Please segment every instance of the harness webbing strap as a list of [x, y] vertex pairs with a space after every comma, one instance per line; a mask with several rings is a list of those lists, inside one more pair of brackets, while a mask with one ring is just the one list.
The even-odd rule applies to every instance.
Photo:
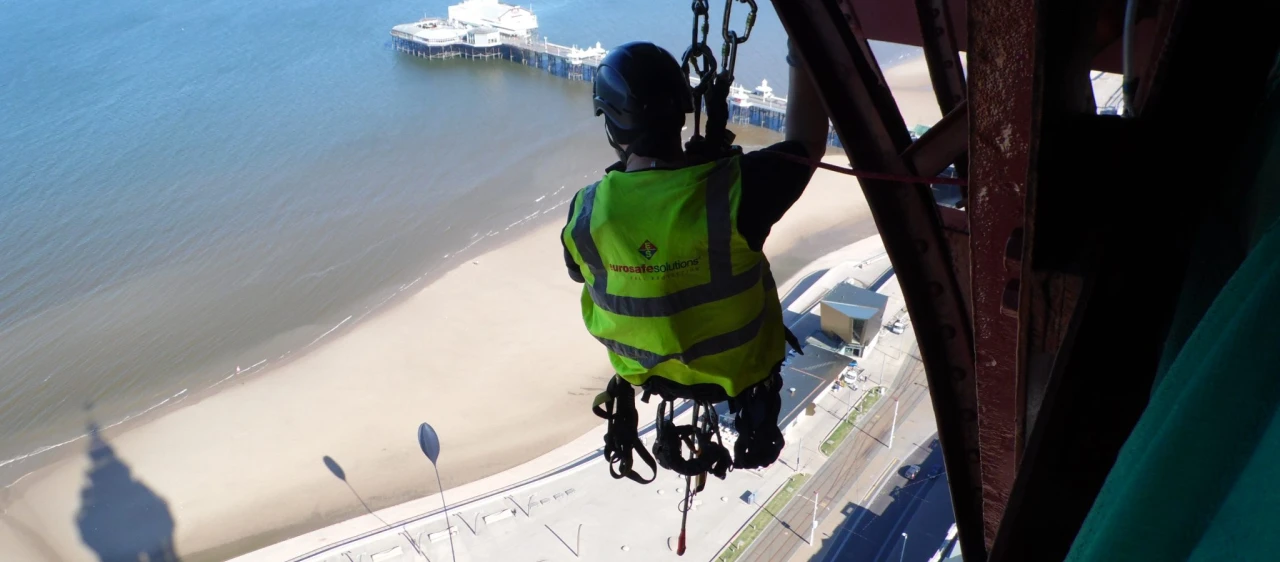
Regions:
[[[669, 401], [665, 400], [658, 405], [656, 425], [657, 438], [654, 444], [654, 456], [661, 467], [686, 476], [697, 476], [709, 473], [723, 480], [733, 462], [727, 449], [719, 441], [718, 426], [715, 421], [714, 403], [708, 402], [694, 402], [694, 424], [677, 426], [674, 422], [674, 409]], [[682, 446], [690, 451], [690, 458], [685, 458], [682, 452]]]
[[[656, 477], [656, 464], [654, 459], [646, 449], [638, 434], [638, 415], [635, 403], [635, 390], [630, 384], [615, 375], [608, 384], [606, 391], [598, 394], [593, 403], [592, 410], [597, 416], [607, 420], [607, 429], [604, 438], [604, 456], [609, 465], [610, 474], [614, 479], [628, 478], [640, 484], [651, 483]], [[634, 451], [647, 466], [652, 474], [648, 479], [642, 477], [632, 468]]]
[[786, 442], [778, 425], [781, 403], [780, 391], [782, 384], [780, 370], [776, 368], [770, 378], [755, 385], [729, 401], [731, 413], [735, 413], [735, 428], [739, 435], [735, 445], [733, 464], [734, 468], [743, 469], [753, 469], [766, 467], [777, 460]]
[[[707, 472], [723, 480], [731, 468], [754, 469], [766, 467], [777, 460], [786, 442], [777, 423], [781, 407], [780, 391], [782, 384], [780, 370], [776, 367], [770, 377], [729, 400], [729, 411], [736, 415], [734, 421], [738, 436], [732, 456], [723, 444], [719, 432], [718, 417], [712, 400], [694, 400], [694, 424], [678, 426], [674, 423], [674, 397], [662, 396], [656, 415], [656, 437], [651, 456], [638, 436], [638, 415], [635, 404], [635, 388], [617, 375], [611, 378], [606, 391], [597, 395], [592, 407], [593, 413], [607, 421], [604, 451], [611, 475], [615, 479], [627, 478], [642, 484], [651, 483], [656, 477], [656, 467], [660, 466], [682, 475], [700, 478], [697, 490], [702, 490]], [[633, 453], [638, 454], [653, 474], [646, 479], [633, 470]], [[682, 448], [690, 450], [690, 458], [685, 458]]]
[[803, 349], [797, 337], [789, 328], [785, 328], [785, 332], [784, 336], [789, 346], [797, 353], [803, 355]]

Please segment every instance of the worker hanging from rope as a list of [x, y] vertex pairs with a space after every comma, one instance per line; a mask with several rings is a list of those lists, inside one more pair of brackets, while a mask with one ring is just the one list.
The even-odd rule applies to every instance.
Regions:
[[[709, 25], [707, 0], [694, 0], [693, 42], [682, 63], [653, 43], [633, 42], [609, 51], [594, 76], [594, 112], [605, 117], [605, 137], [619, 158], [599, 181], [576, 192], [561, 237], [569, 276], [584, 285], [580, 305], [587, 330], [605, 346], [616, 374], [592, 406], [596, 414], [608, 421], [604, 453], [613, 476], [646, 483], [657, 477], [655, 463], [686, 477], [685, 514], [708, 473], [722, 479], [730, 468], [754, 469], [768, 466], [777, 459], [785, 443], [778, 425], [782, 389], [781, 366], [788, 343], [799, 346], [784, 324], [774, 277], [762, 249], [771, 229], [802, 194], [815, 169], [800, 162], [820, 159], [827, 145], [828, 119], [805, 64], [791, 52], [785, 141], [745, 154], [732, 145], [733, 135], [726, 127], [737, 47], [749, 37], [756, 10], [751, 0], [745, 33], [728, 29], [733, 0], [727, 0], [723, 29], [725, 41], [720, 68], [706, 42]], [[652, 395], [660, 396], [652, 458], [637, 435], [636, 385], [646, 401]], [[715, 406], [726, 402], [738, 435], [732, 456], [721, 443]], [[677, 398], [692, 404], [693, 425], [675, 425]], [[694, 135], [684, 147], [680, 136], [688, 113], [694, 113]], [[642, 475], [632, 464], [637, 453], [649, 469]], [[700, 130], [702, 107], [707, 112], [706, 135]], [[678, 551], [684, 552], [683, 522]], [[690, 73], [697, 76], [698, 85], [690, 87]]]

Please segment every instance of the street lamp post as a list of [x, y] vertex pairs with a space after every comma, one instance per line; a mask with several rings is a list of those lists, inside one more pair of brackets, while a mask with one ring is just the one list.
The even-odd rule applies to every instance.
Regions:
[[432, 463], [436, 476], [444, 513], [446, 526], [445, 532], [449, 540], [451, 556], [451, 561], [456, 562], [456, 555], [452, 538], [451, 525], [444, 496], [444, 492], [437, 462], [440, 451], [439, 439], [434, 429], [428, 423], [424, 422], [418, 427], [418, 442], [423, 453]]
[[813, 504], [813, 513], [811, 521], [811, 526], [808, 543], [813, 546], [814, 542], [814, 539], [817, 523], [818, 491], [815, 490]]
[[902, 534], [903, 539], [902, 548], [900, 552], [900, 562], [902, 562], [905, 554], [905, 550], [906, 544], [908, 538], [908, 534], [904, 531]]
[[899, 402], [895, 398], [894, 414], [891, 429], [890, 441], [889, 442], [888, 447], [891, 448], [894, 440], [896, 429], [898, 414]]
[[797, 452], [796, 467], [795, 472], [798, 472], [800, 467], [802, 447], [803, 445], [803, 441], [802, 437], [799, 437], [797, 445]]

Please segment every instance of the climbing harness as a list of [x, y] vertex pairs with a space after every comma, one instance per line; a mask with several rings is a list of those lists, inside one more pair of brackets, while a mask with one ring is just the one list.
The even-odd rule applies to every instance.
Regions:
[[[735, 415], [734, 424], [739, 436], [734, 446], [735, 453], [731, 456], [722, 439], [715, 403], [725, 400], [702, 397], [680, 398], [661, 387], [654, 426], [655, 438], [651, 456], [638, 436], [638, 416], [635, 403], [637, 390], [619, 376], [612, 377], [605, 392], [598, 394], [593, 404], [593, 412], [607, 422], [603, 453], [614, 479], [627, 478], [644, 485], [656, 479], [656, 467], [660, 466], [685, 477], [685, 496], [681, 503], [682, 519], [677, 552], [682, 555], [686, 545], [687, 514], [695, 495], [704, 489], [708, 473], [722, 480], [732, 468], [755, 469], [767, 466], [777, 459], [785, 442], [777, 423], [781, 402], [779, 391], [782, 383], [779, 368], [770, 377], [727, 401], [729, 414]], [[676, 425], [676, 400], [683, 400], [691, 406], [692, 425]], [[639, 455], [652, 475], [646, 478], [635, 472], [633, 455]], [[647, 385], [640, 400], [648, 403], [654, 388]]]
[[[722, 444], [713, 402], [705, 401], [693, 401], [693, 425], [678, 426], [674, 425], [674, 404], [664, 398], [657, 408], [656, 439], [654, 446], [654, 456], [661, 467], [685, 476], [696, 476], [710, 473], [721, 479], [725, 477], [732, 462], [729, 452]], [[687, 459], [683, 457], [682, 446], [694, 453]]]
[[[734, 426], [738, 434], [732, 456], [724, 444], [719, 425], [720, 416], [715, 406], [719, 399], [678, 397], [668, 392], [660, 392], [654, 427], [655, 437], [652, 457], [638, 436], [638, 416], [635, 403], [636, 392], [633, 386], [618, 376], [612, 377], [605, 391], [597, 396], [593, 405], [594, 413], [607, 421], [604, 456], [609, 464], [611, 476], [616, 479], [627, 478], [642, 484], [650, 483], [657, 477], [655, 464], [685, 477], [685, 496], [680, 505], [682, 515], [681, 528], [677, 544], [677, 554], [683, 555], [686, 547], [687, 516], [695, 495], [704, 490], [708, 473], [723, 480], [731, 469], [757, 469], [770, 465], [779, 457], [785, 441], [777, 422], [781, 407], [781, 383], [780, 364], [768, 378], [727, 401], [729, 414], [734, 415]], [[675, 401], [682, 399], [691, 406], [692, 425], [676, 425]], [[633, 470], [633, 452], [649, 467], [652, 476], [644, 478]], [[654, 387], [647, 385], [640, 400], [648, 403]], [[788, 332], [788, 343], [797, 347], [794, 337]]]

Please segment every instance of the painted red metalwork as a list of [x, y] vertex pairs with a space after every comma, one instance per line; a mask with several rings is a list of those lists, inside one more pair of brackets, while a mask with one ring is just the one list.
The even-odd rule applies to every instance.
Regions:
[[972, 304], [972, 292], [968, 273], [970, 269], [969, 256], [969, 226], [967, 213], [963, 210], [939, 205], [937, 209], [943, 226], [943, 234], [947, 242], [958, 284], [966, 310], [971, 310]]
[[[918, 46], [923, 46], [920, 26], [912, 0], [846, 0], [857, 13], [859, 23], [869, 39]], [[956, 47], [961, 51], [972, 52], [969, 41], [972, 37], [968, 29], [972, 22], [967, 19], [968, 9], [965, 0], [950, 0], [947, 12], [954, 25]], [[1155, 21], [1145, 20], [1139, 22], [1135, 29], [1136, 55], [1142, 69], [1152, 53], [1158, 31]], [[1092, 65], [1093, 69], [1116, 73], [1121, 72], [1121, 44], [1118, 40], [1107, 45], [1097, 53]], [[1029, 8], [1035, 3], [1027, 2]]]
[[[968, 559], [984, 559], [986, 550], [983, 538], [976, 402], [973, 381], [973, 345], [970, 322], [931, 189], [927, 185], [866, 178], [860, 183], [900, 283], [913, 323], [927, 375], [963, 551]], [[904, 121], [859, 30], [859, 19], [849, 0], [774, 0], [775, 9], [794, 44], [810, 67], [822, 70], [812, 74], [851, 163], [856, 168], [911, 176], [902, 155], [911, 143]]]
[[972, 309], [975, 344], [975, 379], [978, 405], [985, 541], [989, 549], [995, 538], [1017, 471], [1024, 427], [1025, 391], [1020, 320], [1025, 317], [1022, 292], [1025, 197], [1029, 186], [1035, 122], [1035, 61], [1037, 25], [1034, 3], [999, 0], [969, 0], [970, 61], [969, 83], [971, 179], [969, 203]]
[[[966, 85], [962, 63], [958, 52], [956, 32], [948, 0], [916, 0], [915, 5], [921, 33], [921, 44], [929, 68], [931, 80], [939, 106], [944, 115], [949, 113], [967, 97]], [[953, 3], [964, 4], [957, 0]]]
[[[954, 108], [945, 113], [944, 117], [907, 148], [902, 155], [909, 167], [917, 174], [923, 176], [934, 176], [941, 173], [966, 152], [968, 141], [968, 105], [962, 100]], [[967, 181], [948, 180], [944, 183], [959, 185], [967, 185]]]
[[[963, 67], [957, 47], [956, 35], [948, 0], [914, 0], [921, 31], [922, 48], [937, 101], [944, 117], [902, 154], [908, 165], [918, 173], [940, 173], [953, 163], [957, 178], [968, 178], [968, 151], [969, 119], [967, 100], [967, 87]], [[967, 212], [940, 205], [938, 211], [944, 227], [944, 235], [949, 249], [953, 268], [966, 310], [972, 310], [972, 293], [970, 285], [969, 233]], [[960, 208], [967, 207], [968, 191], [966, 183], [961, 189]], [[967, 406], [976, 412], [976, 404]], [[971, 483], [976, 490], [980, 483]]]
[[[929, 71], [931, 81], [940, 110], [946, 116], [939, 125], [946, 124], [955, 112], [962, 107], [967, 97], [967, 87], [963, 67], [957, 46], [957, 39], [948, 0], [914, 0], [921, 32], [922, 48]], [[961, 133], [964, 149], [957, 153], [948, 164], [954, 163], [957, 177], [968, 178], [967, 140], [968, 117], [967, 110], [959, 118], [964, 129]], [[967, 206], [968, 192], [967, 188], [961, 188], [961, 206]], [[968, 270], [963, 270], [957, 274], [968, 277]]]

